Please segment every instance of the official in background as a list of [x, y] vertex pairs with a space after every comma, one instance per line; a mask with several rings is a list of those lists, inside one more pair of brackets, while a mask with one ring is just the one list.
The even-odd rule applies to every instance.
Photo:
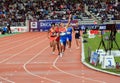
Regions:
[[77, 21], [75, 28], [74, 26], [75, 39], [77, 47], [76, 49], [80, 49], [80, 36], [81, 38], [80, 33], [81, 27], [80, 29], [79, 25]]
[[8, 23], [7, 26], [7, 33], [12, 34], [11, 28], [10, 27], [10, 23]]

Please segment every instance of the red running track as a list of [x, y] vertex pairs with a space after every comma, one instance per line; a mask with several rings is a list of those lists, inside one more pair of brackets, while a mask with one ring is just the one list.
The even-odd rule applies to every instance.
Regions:
[[62, 58], [58, 56], [57, 55], [57, 51], [55, 55], [51, 55], [51, 49], [49, 46], [49, 41], [47, 38], [47, 33], [43, 32], [29, 32], [27, 33], [19, 34], [10, 36], [8, 37], [0, 38], [0, 83], [119, 83], [120, 81], [120, 77], [107, 74], [92, 70], [83, 65], [80, 60], [81, 60], [81, 49], [77, 50], [76, 48], [75, 41], [73, 38], [72, 47], [72, 51], [71, 51], [68, 49], [66, 49], [66, 51], [63, 57]]

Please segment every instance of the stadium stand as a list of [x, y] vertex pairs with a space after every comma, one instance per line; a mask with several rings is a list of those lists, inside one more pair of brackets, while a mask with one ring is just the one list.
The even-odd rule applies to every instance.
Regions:
[[[120, 2], [116, 4], [115, 1], [116, 0], [108, 0], [111, 2], [106, 2], [103, 0], [105, 2], [102, 2], [102, 0], [0, 0], [0, 26], [4, 26], [9, 22], [11, 22], [11, 26], [25, 26], [26, 24], [26, 20], [38, 20], [55, 19], [63, 19], [63, 20], [68, 18], [68, 14], [71, 13], [73, 13], [73, 19], [79, 19], [81, 22], [81, 24], [87, 24], [92, 23], [96, 20], [91, 16], [94, 15], [94, 17], [103, 22], [107, 22], [111, 20], [120, 20]], [[90, 14], [88, 14], [85, 10], [85, 4], [88, 8], [89, 13], [90, 11]]]
[[93, 1], [95, 0], [90, 0], [87, 2], [86, 3], [88, 7], [88, 11], [97, 18], [97, 19], [103, 23], [109, 23], [113, 20], [120, 20], [120, 2], [117, 1], [119, 0], [104, 0], [106, 1], [99, 0]]

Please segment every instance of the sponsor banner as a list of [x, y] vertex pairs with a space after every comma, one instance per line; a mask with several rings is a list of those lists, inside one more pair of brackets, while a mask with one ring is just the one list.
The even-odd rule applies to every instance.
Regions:
[[105, 55], [106, 57], [106, 53], [104, 52], [105, 53], [100, 53], [99, 58], [99, 64], [102, 64], [104, 57]]
[[52, 23], [58, 24], [62, 21], [60, 20], [40, 20], [38, 23], [38, 27], [39, 31], [48, 31], [50, 28]]
[[28, 30], [28, 28], [26, 27], [10, 27], [12, 32], [27, 32]]
[[120, 24], [116, 24], [117, 29], [120, 30]]
[[99, 56], [97, 52], [92, 52], [91, 55], [90, 59], [90, 63], [96, 66], [99, 58]]
[[37, 30], [38, 32], [38, 24], [40, 24], [36, 21], [29, 21], [29, 31], [36, 31]]
[[116, 57], [120, 57], [120, 50], [110, 50], [112, 51], [107, 51], [107, 55], [111, 54], [112, 56]]
[[114, 58], [114, 56], [110, 55], [112, 56], [108, 55], [103, 57], [102, 68], [105, 69], [115, 69], [116, 68], [116, 64]]
[[[110, 27], [107, 27], [107, 24], [100, 24], [102, 25], [94, 24], [87, 24], [83, 25], [79, 25], [80, 27], [83, 26], [86, 28], [84, 29], [93, 30], [110, 30]], [[118, 30], [120, 30], [120, 24], [116, 24], [117, 31]]]
[[95, 34], [93, 35], [99, 34], [99, 31], [97, 30], [90, 30], [90, 34]]
[[36, 22], [31, 22], [31, 28], [36, 29], [37, 28], [37, 24], [39, 23]]
[[[30, 30], [44, 31], [48, 31], [50, 28], [52, 23], [58, 24], [62, 22], [66, 24], [68, 21], [69, 20], [42, 20], [38, 21], [30, 21], [29, 26], [30, 26]], [[87, 24], [89, 25], [85, 24], [87, 25], [80, 25], [78, 26], [82, 28], [80, 29], [87, 29], [92, 30], [90, 29], [95, 30], [106, 30], [107, 29], [106, 24], [99, 25], [97, 24]], [[75, 26], [75, 23], [79, 21], [77, 20], [72, 20], [71, 23], [72, 26]], [[117, 29], [120, 29], [120, 24], [115, 24], [117, 25]], [[96, 35], [96, 32], [95, 33]]]
[[[30, 30], [44, 31], [48, 31], [50, 28], [52, 23], [58, 24], [62, 22], [66, 24], [67, 24], [68, 20], [42, 20], [38, 21], [34, 22], [36, 21], [30, 21]], [[74, 26], [77, 21], [76, 20], [72, 20], [71, 23], [72, 26]]]

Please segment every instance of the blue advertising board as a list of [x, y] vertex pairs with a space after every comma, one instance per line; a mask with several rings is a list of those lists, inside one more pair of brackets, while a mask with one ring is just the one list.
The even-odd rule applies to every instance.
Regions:
[[[41, 20], [39, 21], [30, 21], [30, 29], [40, 31], [48, 31], [50, 28], [52, 23], [58, 24], [61, 23], [61, 22], [66, 24], [68, 21], [69, 20]], [[95, 24], [85, 24], [87, 25], [79, 25], [79, 27], [83, 28], [83, 26], [84, 26], [84, 29], [87, 29], [85, 28], [90, 29], [97, 29], [101, 30], [99, 29], [106, 30], [107, 29], [106, 24], [99, 25]], [[72, 24], [74, 26], [77, 21], [76, 20], [72, 20], [71, 22], [71, 26]], [[120, 30], [120, 24], [116, 24], [117, 29]]]
[[99, 56], [97, 52], [92, 52], [91, 55], [90, 59], [90, 63], [94, 65], [97, 65], [98, 59], [99, 61]]

